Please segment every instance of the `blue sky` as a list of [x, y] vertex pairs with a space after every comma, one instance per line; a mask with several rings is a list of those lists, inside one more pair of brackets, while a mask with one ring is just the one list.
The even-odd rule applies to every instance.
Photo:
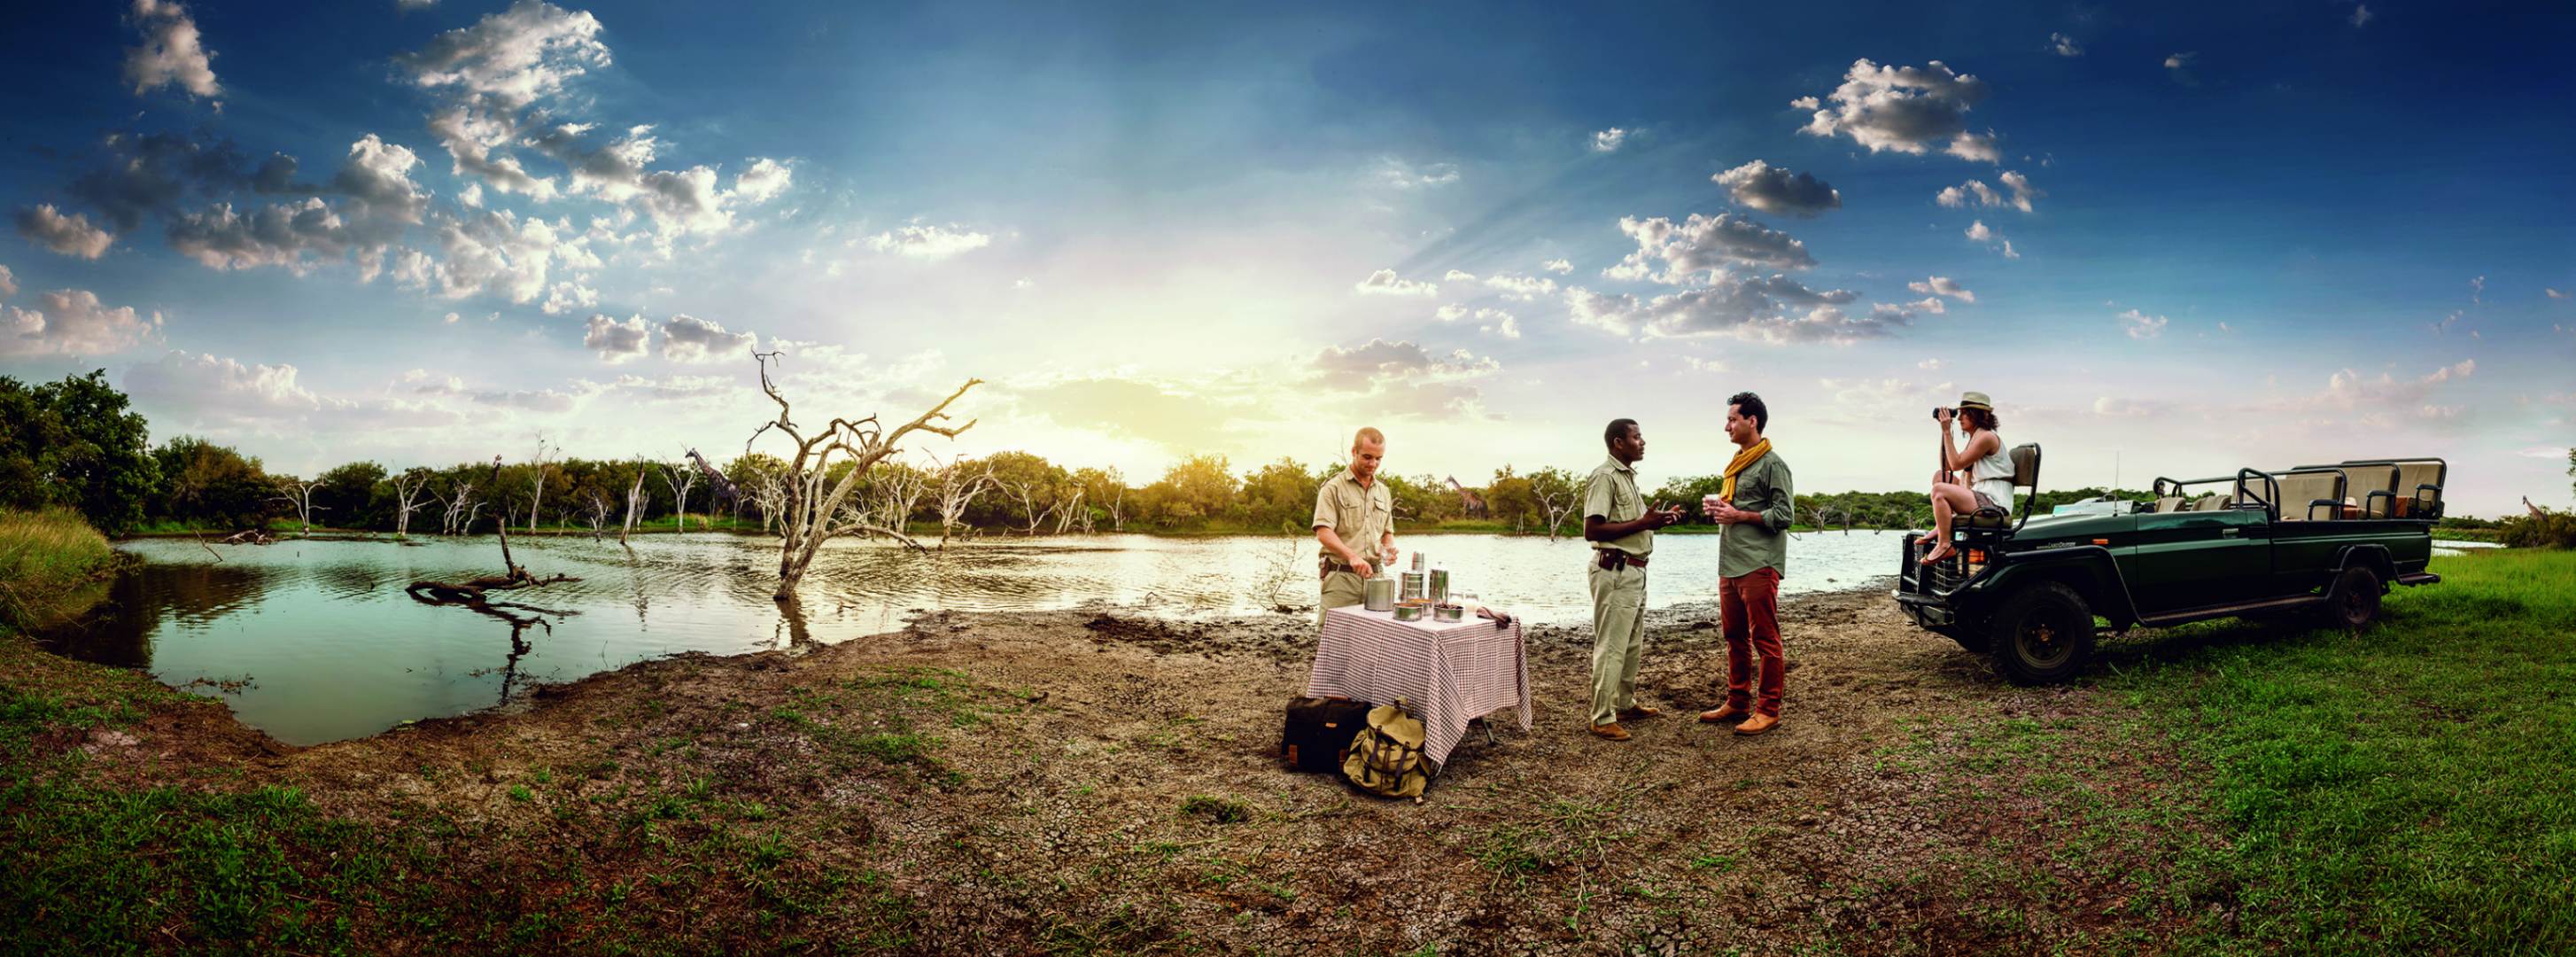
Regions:
[[1632, 415], [1658, 439], [1648, 476], [1715, 471], [1724, 395], [1759, 390], [1806, 489], [1919, 485], [1927, 406], [1973, 388], [1996, 395], [2009, 439], [2047, 445], [2052, 486], [2398, 453], [2450, 457], [2459, 504], [2478, 514], [2570, 501], [2564, 454], [2576, 433], [2576, 183], [2569, 170], [2576, 14], [2535, 5], [1838, 6], [1722, 10], [1705, 5], [1034, 9], [976, 5], [354, 3], [313, 7], [144, 1], [28, 10], [0, 48], [24, 69], [0, 94], [0, 372], [27, 378], [105, 367], [167, 435], [205, 433], [296, 471], [368, 456], [396, 466], [516, 452], [542, 431], [584, 456], [733, 451], [765, 415], [748, 352], [782, 349], [792, 396], [819, 411], [905, 414], [975, 375], [977, 428], [941, 454], [1020, 448], [1149, 480], [1183, 453], [1326, 463], [1361, 423], [1391, 432], [1390, 468], [1480, 481], [1498, 465], [1586, 467], [1604, 419]]

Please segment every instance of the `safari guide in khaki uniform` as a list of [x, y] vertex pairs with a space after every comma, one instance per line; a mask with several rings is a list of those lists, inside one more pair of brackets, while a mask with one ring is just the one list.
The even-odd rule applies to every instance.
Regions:
[[[1380, 568], [1393, 565], [1397, 553], [1392, 536], [1392, 495], [1385, 483], [1375, 479], [1384, 455], [1384, 436], [1378, 429], [1363, 426], [1354, 436], [1350, 462], [1346, 470], [1323, 483], [1317, 496], [1312, 525], [1321, 547], [1319, 558], [1321, 589], [1317, 623], [1321, 626], [1326, 609], [1364, 604], [1366, 580]], [[1375, 545], [1374, 556], [1360, 551]]]
[[1751, 735], [1767, 732], [1779, 723], [1786, 668], [1777, 619], [1777, 589], [1785, 568], [1788, 533], [1794, 516], [1791, 471], [1763, 435], [1768, 419], [1767, 407], [1755, 393], [1745, 392], [1729, 397], [1725, 432], [1738, 449], [1724, 471], [1720, 493], [1703, 500], [1703, 512], [1723, 527], [1719, 565], [1722, 631], [1728, 646], [1728, 692], [1725, 706], [1700, 714], [1701, 722], [1737, 722], [1736, 734]]
[[1679, 522], [1679, 506], [1648, 508], [1637, 487], [1633, 465], [1644, 456], [1645, 441], [1635, 420], [1623, 418], [1611, 421], [1603, 434], [1610, 457], [1589, 476], [1583, 506], [1584, 537], [1594, 550], [1587, 576], [1593, 604], [1594, 644], [1590, 732], [1606, 739], [1624, 741], [1632, 736], [1620, 721], [1656, 717], [1660, 710], [1636, 702], [1634, 692], [1643, 649], [1646, 570], [1653, 548], [1653, 530]]

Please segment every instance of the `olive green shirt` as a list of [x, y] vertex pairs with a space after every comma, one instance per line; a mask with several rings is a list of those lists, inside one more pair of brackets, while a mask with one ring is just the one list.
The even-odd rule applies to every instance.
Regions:
[[1788, 530], [1794, 521], [1792, 476], [1789, 468], [1775, 451], [1767, 453], [1738, 474], [1732, 503], [1735, 508], [1760, 514], [1762, 521], [1758, 524], [1747, 522], [1722, 527], [1719, 569], [1720, 577], [1738, 577], [1767, 566], [1785, 577]]
[[[1374, 563], [1382, 541], [1392, 531], [1392, 497], [1390, 488], [1383, 478], [1375, 478], [1364, 488], [1348, 469], [1325, 482], [1319, 489], [1311, 527], [1331, 527], [1344, 544], [1364, 559]], [[1338, 565], [1343, 560], [1328, 549], [1321, 549], [1322, 558]]]
[[[1633, 521], [1643, 516], [1647, 507], [1637, 488], [1634, 468], [1611, 457], [1592, 472], [1587, 482], [1583, 511], [1584, 517], [1599, 516], [1609, 523]], [[1652, 530], [1640, 529], [1619, 538], [1589, 542], [1593, 548], [1619, 550], [1638, 557], [1650, 557], [1653, 547]]]

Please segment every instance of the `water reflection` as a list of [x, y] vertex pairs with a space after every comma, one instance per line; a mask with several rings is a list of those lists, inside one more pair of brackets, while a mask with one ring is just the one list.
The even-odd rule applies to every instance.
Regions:
[[[582, 580], [495, 594], [498, 616], [413, 601], [402, 588], [415, 579], [462, 581], [499, 570], [493, 540], [311, 541], [222, 548], [220, 562], [193, 541], [143, 540], [118, 546], [146, 559], [138, 570], [115, 583], [106, 614], [50, 639], [50, 646], [74, 657], [145, 669], [174, 686], [200, 678], [255, 680], [226, 699], [243, 720], [295, 744], [372, 734], [407, 719], [456, 714], [513, 700], [533, 683], [564, 681], [685, 650], [724, 654], [832, 643], [895, 630], [920, 610], [1005, 611], [1107, 603], [1169, 618], [1239, 616], [1312, 600], [1312, 541], [1267, 537], [1164, 539], [1136, 536], [979, 540], [927, 557], [884, 543], [834, 542], [819, 555], [799, 604], [773, 603], [775, 540], [715, 534], [639, 537], [631, 547], [584, 538], [512, 541], [521, 563], [538, 575], [568, 574]], [[1584, 545], [1576, 540], [1426, 535], [1406, 541], [1451, 569], [1459, 587], [1538, 622], [1588, 621]], [[1895, 567], [1898, 544], [1892, 534], [1824, 533], [1796, 537], [1784, 594], [1854, 587]], [[1716, 539], [1669, 535], [1659, 541], [1652, 604], [1714, 599]]]

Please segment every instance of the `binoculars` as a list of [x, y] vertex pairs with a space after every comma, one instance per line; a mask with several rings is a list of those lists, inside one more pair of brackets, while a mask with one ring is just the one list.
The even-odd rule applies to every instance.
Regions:
[[1950, 407], [1942, 406], [1935, 406], [1932, 410], [1932, 417], [1936, 420], [1955, 415], [1955, 410]]

